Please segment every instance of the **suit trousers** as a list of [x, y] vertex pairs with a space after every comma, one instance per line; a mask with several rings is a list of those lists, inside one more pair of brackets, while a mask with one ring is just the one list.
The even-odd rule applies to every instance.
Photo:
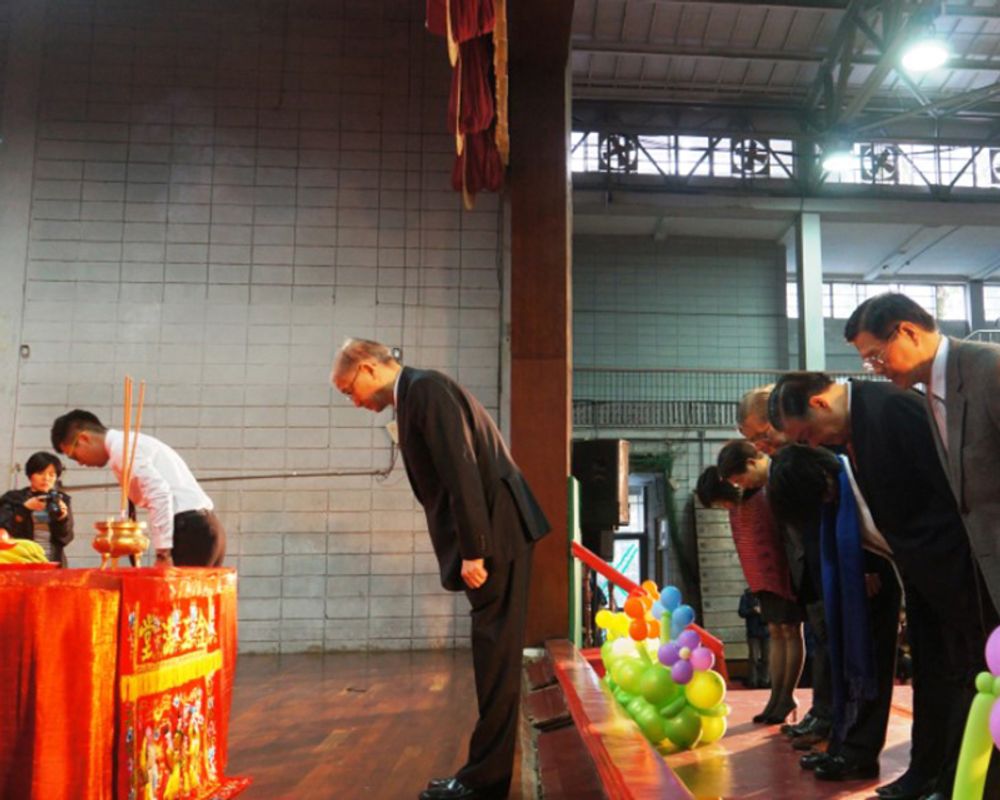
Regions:
[[856, 721], [847, 731], [837, 750], [840, 754], [865, 763], [876, 762], [885, 743], [886, 731], [890, 713], [895, 671], [901, 590], [894, 568], [886, 559], [869, 557], [865, 571], [871, 573], [873, 565], [881, 585], [879, 591], [868, 599], [869, 624], [874, 653], [877, 687], [877, 693], [874, 698], [861, 704]]
[[226, 551], [226, 534], [221, 522], [212, 510], [191, 510], [174, 515], [174, 541], [172, 551], [172, 558], [175, 566], [191, 566], [214, 567], [221, 566]]
[[479, 716], [470, 741], [468, 759], [456, 776], [464, 785], [502, 791], [508, 787], [512, 777], [514, 753], [518, 734], [518, 719], [522, 666], [523, 641], [529, 590], [533, 545], [527, 544], [510, 562], [492, 564], [487, 560], [488, 578], [482, 588], [465, 591], [471, 603], [471, 632], [473, 661]]
[[992, 629], [996, 614], [988, 597], [977, 596], [978, 573], [970, 561], [960, 575], [921, 576], [919, 583], [911, 579], [904, 580], [908, 626], [913, 662], [913, 726], [911, 752], [911, 768], [924, 778], [936, 778], [936, 789], [950, 795], [966, 718], [975, 692], [975, 676], [985, 668], [984, 650], [986, 637]]
[[812, 703], [809, 714], [828, 722], [833, 719], [833, 707], [828, 640], [824, 604], [822, 600], [805, 604], [805, 612], [813, 634], [814, 645], [811, 654]]

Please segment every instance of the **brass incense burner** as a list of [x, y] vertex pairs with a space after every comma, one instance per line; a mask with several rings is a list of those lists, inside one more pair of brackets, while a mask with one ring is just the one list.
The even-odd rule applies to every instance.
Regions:
[[101, 569], [117, 568], [119, 558], [123, 556], [135, 556], [138, 561], [149, 546], [149, 539], [144, 532], [147, 523], [130, 520], [121, 520], [111, 518], [94, 523], [97, 534], [92, 543], [93, 548], [102, 555]]

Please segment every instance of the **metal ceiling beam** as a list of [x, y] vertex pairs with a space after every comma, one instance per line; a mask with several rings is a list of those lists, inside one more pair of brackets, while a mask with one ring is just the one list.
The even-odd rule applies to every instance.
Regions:
[[859, 125], [852, 125], [850, 129], [853, 133], [868, 131], [925, 114], [936, 113], [946, 113], [950, 114], [979, 104], [1000, 94], [1000, 82], [986, 87], [939, 100], [928, 105], [905, 112], [900, 113]]
[[856, 19], [863, 12], [867, 0], [851, 0], [845, 9], [844, 16], [839, 23], [838, 28], [831, 40], [829, 48], [820, 65], [819, 70], [812, 84], [806, 94], [804, 105], [807, 110], [813, 110], [828, 87], [832, 85], [833, 68], [841, 58], [843, 49], [848, 42], [853, 40], [853, 32], [856, 27]]
[[[843, 11], [849, 6], [848, 0], [651, 0], [659, 4], [703, 6], [734, 5], [745, 7], [814, 9], [820, 10]], [[1000, 18], [1000, 8], [972, 7], [957, 3], [944, 3], [942, 15], [955, 17]]]
[[[598, 55], [633, 56], [640, 57], [671, 56], [731, 60], [751, 60], [810, 64], [824, 62], [829, 53], [733, 48], [723, 45], [715, 47], [678, 45], [671, 43], [658, 44], [611, 42], [592, 40], [573, 41], [572, 49], [574, 53]], [[982, 60], [967, 58], [954, 58], [949, 60], [947, 69], [966, 70], [990, 70], [1000, 72], [1000, 60]], [[853, 63], [873, 66], [879, 64], [880, 56], [871, 52], [852, 56]]]

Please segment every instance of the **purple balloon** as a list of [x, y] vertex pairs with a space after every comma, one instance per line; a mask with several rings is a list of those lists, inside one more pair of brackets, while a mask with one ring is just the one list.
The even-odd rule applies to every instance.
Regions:
[[696, 631], [688, 630], [684, 630], [677, 638], [676, 642], [681, 647], [686, 647], [692, 650], [700, 646], [700, 637]]
[[992, 708], [989, 720], [989, 727], [994, 742], [997, 748], [1000, 748], [1000, 702], [995, 701]]
[[715, 661], [715, 657], [712, 651], [705, 647], [698, 647], [691, 653], [690, 662], [694, 669], [703, 671], [711, 669], [714, 665]]
[[685, 660], [678, 660], [671, 668], [671, 675], [672, 679], [676, 684], [683, 685], [687, 684], [692, 678], [694, 673], [694, 669], [690, 662]]
[[996, 676], [1000, 676], [1000, 626], [992, 632], [988, 639], [985, 650], [986, 659], [988, 667], [991, 673]]
[[658, 660], [665, 666], [671, 666], [678, 662], [680, 657], [678, 644], [669, 642], [662, 645], [658, 651]]

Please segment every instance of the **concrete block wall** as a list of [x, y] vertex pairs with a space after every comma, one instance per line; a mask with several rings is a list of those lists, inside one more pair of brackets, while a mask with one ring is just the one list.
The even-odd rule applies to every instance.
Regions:
[[[423, 29], [424, 3], [396, 0], [280, 4], [227, 2], [47, 0], [35, 45], [38, 87], [32, 168], [20, 188], [31, 196], [27, 264], [4, 266], [5, 291], [23, 292], [13, 445], [5, 459], [16, 466], [35, 450], [49, 448], [49, 424], [69, 407], [88, 407], [113, 426], [121, 424], [121, 380], [126, 373], [148, 381], [143, 429], [174, 446], [206, 484], [229, 533], [227, 563], [240, 569], [240, 645], [245, 652], [464, 646], [468, 631], [467, 601], [441, 589], [423, 518], [398, 460], [387, 477], [250, 478], [294, 471], [378, 470], [391, 465], [386, 416], [355, 409], [328, 385], [330, 357], [346, 335], [370, 336], [403, 347], [405, 362], [445, 370], [467, 385], [495, 414], [501, 402], [502, 221], [496, 196], [482, 196], [470, 213], [449, 186], [454, 142], [444, 131], [450, 71], [444, 44]], [[91, 523], [117, 504], [113, 490], [75, 493], [77, 539], [69, 549], [70, 566], [92, 565]], [[72, 486], [112, 480], [111, 473], [72, 466], [64, 477]]]
[[639, 368], [778, 368], [786, 362], [786, 343], [784, 250], [773, 243], [735, 240], [671, 239], [661, 243], [646, 237], [577, 235], [573, 242], [574, 362], [576, 366]]

